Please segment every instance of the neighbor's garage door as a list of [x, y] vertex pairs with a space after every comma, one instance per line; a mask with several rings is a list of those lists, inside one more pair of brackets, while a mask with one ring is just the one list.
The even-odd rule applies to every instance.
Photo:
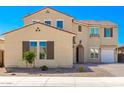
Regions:
[[102, 49], [101, 52], [101, 62], [104, 63], [114, 63], [115, 62], [114, 57], [114, 50], [112, 49]]

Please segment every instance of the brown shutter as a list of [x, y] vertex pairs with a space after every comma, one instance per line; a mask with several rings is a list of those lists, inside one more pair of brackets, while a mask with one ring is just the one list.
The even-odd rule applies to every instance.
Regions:
[[54, 59], [54, 42], [52, 41], [47, 41], [47, 59]]
[[106, 28], [104, 28], [104, 37], [106, 37]]
[[29, 51], [30, 50], [29, 45], [29, 41], [24, 41], [22, 42], [22, 46], [23, 50], [22, 48], [23, 53]]
[[113, 28], [111, 28], [111, 37], [113, 37]]

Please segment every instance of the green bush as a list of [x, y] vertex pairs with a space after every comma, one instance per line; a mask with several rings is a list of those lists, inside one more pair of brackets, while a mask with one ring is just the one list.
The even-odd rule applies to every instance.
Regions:
[[43, 71], [47, 71], [48, 69], [48, 67], [44, 65], [45, 66], [41, 66], [40, 69]]
[[36, 56], [34, 52], [28, 51], [24, 53], [24, 60], [25, 60], [30, 64], [32, 64], [34, 61]]
[[26, 63], [26, 67], [28, 67], [28, 64], [31, 64], [32, 66], [32, 63], [34, 68], [35, 66], [35, 60], [36, 56], [35, 52], [29, 51], [25, 52], [24, 51], [23, 58], [24, 59]]
[[84, 72], [85, 71], [85, 67], [81, 66], [80, 68], [79, 66], [79, 72]]

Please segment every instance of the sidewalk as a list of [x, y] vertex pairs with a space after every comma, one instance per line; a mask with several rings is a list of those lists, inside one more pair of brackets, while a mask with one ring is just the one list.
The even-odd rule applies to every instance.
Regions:
[[97, 87], [103, 86], [107, 87], [107, 86], [111, 87], [112, 86], [124, 86], [124, 78], [122, 77], [108, 77], [110, 78], [102, 77], [98, 78], [97, 76], [97, 78], [81, 77], [0, 77], [0, 86], [37, 86], [44, 87], [51, 86], [49, 87], [58, 86], [56, 87], [60, 86], [65, 87], [67, 86], [74, 87], [82, 86], [87, 87], [87, 86], [92, 87], [99, 86]]

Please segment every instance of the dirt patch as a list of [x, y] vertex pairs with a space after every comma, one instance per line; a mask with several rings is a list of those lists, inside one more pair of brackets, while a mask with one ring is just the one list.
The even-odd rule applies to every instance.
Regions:
[[[36, 68], [35, 69], [29, 68], [31, 69], [23, 68], [14, 68], [9, 72], [7, 73], [5, 69], [6, 68], [0, 68], [0, 76], [43, 76], [43, 77], [47, 76], [54, 77], [54, 76], [58, 77], [56, 76], [61, 77], [113, 77], [113, 75], [105, 70], [101, 68], [96, 65], [90, 65], [92, 64], [88, 65], [90, 64], [85, 65], [79, 64], [80, 65], [75, 64], [73, 68], [51, 68], [47, 71], [41, 71], [40, 69]], [[79, 72], [79, 68], [80, 66], [84, 66], [86, 70], [84, 71], [86, 72]]]

